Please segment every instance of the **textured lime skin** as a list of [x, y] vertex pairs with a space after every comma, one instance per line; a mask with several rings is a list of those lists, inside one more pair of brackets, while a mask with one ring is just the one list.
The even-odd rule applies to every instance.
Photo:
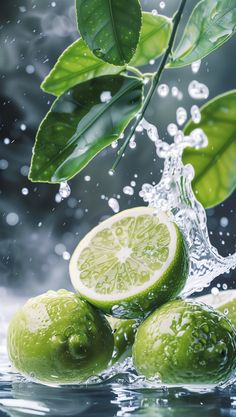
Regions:
[[114, 340], [111, 329], [106, 319], [95, 309], [76, 295], [65, 290], [60, 290], [57, 292], [51, 291], [29, 300], [15, 315], [10, 324], [8, 332], [8, 351], [11, 362], [18, 371], [25, 375], [29, 375], [38, 380], [43, 382], [61, 384], [84, 381], [91, 376], [97, 374], [106, 367], [112, 356]]
[[106, 313], [115, 317], [126, 319], [143, 319], [155, 309], [168, 301], [175, 298], [183, 289], [187, 279], [189, 270], [189, 259], [187, 247], [181, 232], [175, 224], [177, 234], [176, 251], [176, 255], [172, 262], [160, 278], [155, 282], [143, 291], [129, 297], [125, 298], [121, 301], [107, 301], [95, 300], [87, 295], [81, 293], [81, 296], [92, 304]]
[[236, 366], [236, 333], [234, 328], [228, 320], [220, 313], [201, 303], [198, 303], [193, 300], [184, 301], [179, 299], [170, 302], [164, 305], [154, 312], [139, 328], [137, 332], [133, 349], [133, 356], [134, 364], [138, 372], [148, 377], [152, 377], [156, 376], [161, 378], [162, 382], [170, 384], [217, 384], [229, 378]]
[[135, 335], [138, 327], [138, 323], [136, 320], [122, 319], [117, 319], [112, 317], [108, 317], [108, 321], [112, 329], [114, 338], [114, 348], [112, 358], [109, 365], [114, 365], [117, 361], [121, 361], [132, 354], [131, 352], [131, 348], [133, 344], [135, 339]]

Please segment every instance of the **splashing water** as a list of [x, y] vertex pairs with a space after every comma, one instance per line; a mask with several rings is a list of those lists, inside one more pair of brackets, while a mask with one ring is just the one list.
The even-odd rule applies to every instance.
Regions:
[[201, 129], [196, 129], [188, 136], [184, 136], [183, 132], [179, 131], [175, 136], [174, 141], [171, 145], [159, 139], [157, 132], [155, 141], [153, 135], [157, 131], [156, 127], [145, 121], [142, 124], [151, 140], [155, 142], [156, 148], [157, 155], [164, 160], [164, 169], [161, 180], [157, 185], [143, 184], [140, 195], [149, 206], [169, 212], [182, 231], [186, 239], [189, 248], [190, 260], [190, 271], [188, 280], [182, 294], [183, 296], [187, 296], [196, 291], [200, 291], [211, 283], [212, 280], [221, 274], [228, 272], [236, 267], [236, 254], [229, 256], [225, 258], [220, 256], [216, 248], [211, 245], [208, 233], [207, 224], [207, 219], [205, 210], [193, 193], [191, 183], [194, 177], [194, 172], [193, 167], [189, 164], [184, 166], [182, 160], [182, 155], [185, 148], [190, 147], [197, 149], [207, 146], [208, 142], [207, 137]]

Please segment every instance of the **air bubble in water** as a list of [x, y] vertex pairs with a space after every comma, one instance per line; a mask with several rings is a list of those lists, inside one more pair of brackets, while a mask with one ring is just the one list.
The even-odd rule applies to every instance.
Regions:
[[194, 123], [196, 124], [200, 123], [201, 119], [201, 113], [199, 107], [197, 105], [193, 105], [191, 108], [191, 116]]
[[71, 256], [69, 252], [65, 251], [64, 251], [62, 255], [63, 259], [65, 260], [69, 260]]
[[194, 99], [207, 99], [209, 95], [209, 90], [207, 86], [206, 85], [195, 80], [194, 80], [189, 84], [188, 89], [189, 95]]
[[110, 198], [108, 201], [109, 208], [110, 207], [113, 211], [114, 213], [118, 213], [120, 209], [119, 205], [119, 201], [118, 203], [117, 199], [114, 198]]
[[112, 96], [110, 91], [105, 91], [101, 93], [100, 97], [100, 101], [103, 103], [109, 102], [111, 100]]
[[173, 136], [171, 137], [175, 136], [178, 130], [178, 128], [176, 124], [172, 123], [171, 123], [167, 126], [167, 130], [170, 136]]
[[191, 68], [193, 73], [198, 73], [199, 70], [201, 65], [201, 60], [197, 60], [199, 61], [196, 61], [191, 64]]
[[10, 139], [8, 138], [4, 138], [4, 144], [6, 145], [10, 144]]
[[87, 175], [84, 177], [84, 179], [86, 182], [90, 182], [91, 180], [91, 176]]
[[155, 9], [153, 9], [151, 13], [153, 13], [151, 14], [155, 16], [158, 15], [158, 11]]
[[229, 221], [227, 217], [222, 217], [220, 220], [220, 225], [223, 227], [227, 227], [229, 223]]
[[195, 129], [191, 132], [190, 137], [191, 142], [192, 146], [198, 149], [205, 147], [208, 145], [208, 139], [206, 135], [202, 129], [198, 128], [196, 129]]
[[123, 193], [127, 195], [131, 195], [130, 196], [134, 194], [134, 189], [130, 186], [125, 186], [123, 189]]
[[66, 182], [61, 182], [60, 186], [59, 191], [60, 196], [64, 199], [69, 197], [71, 193], [71, 190], [69, 184]]
[[113, 169], [110, 169], [108, 172], [108, 173], [110, 176], [114, 176], [115, 173]]
[[176, 117], [177, 123], [181, 126], [186, 122], [187, 118], [187, 112], [185, 108], [181, 107], [179, 107], [176, 112]]
[[6, 217], [6, 221], [9, 226], [15, 226], [17, 225], [19, 221], [19, 217], [18, 214], [17, 214], [13, 212], [9, 213], [8, 213]]
[[159, 96], [164, 97], [166, 97], [169, 93], [169, 88], [167, 84], [160, 84], [157, 89], [157, 91], [159, 95]]
[[164, 1], [161, 1], [159, 5], [161, 9], [164, 9], [166, 5]]

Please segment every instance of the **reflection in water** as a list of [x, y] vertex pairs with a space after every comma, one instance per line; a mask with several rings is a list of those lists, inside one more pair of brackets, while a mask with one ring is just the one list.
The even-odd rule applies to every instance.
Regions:
[[92, 386], [78, 386], [50, 387], [20, 380], [12, 383], [0, 385], [0, 416], [8, 415], [14, 417], [20, 417], [32, 415], [45, 416], [60, 416], [109, 417], [115, 416], [120, 417], [146, 416], [147, 417], [197, 417], [201, 414], [201, 417], [236, 416], [236, 388], [232, 387], [225, 390], [214, 389], [190, 390], [182, 388], [134, 389], [129, 385], [122, 384], [114, 382], [110, 384], [105, 383], [100, 385]]

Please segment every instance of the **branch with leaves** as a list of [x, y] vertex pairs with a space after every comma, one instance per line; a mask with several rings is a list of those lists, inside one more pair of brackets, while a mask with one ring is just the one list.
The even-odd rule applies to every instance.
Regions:
[[[236, 30], [236, 0], [203, 0], [197, 3], [188, 20], [179, 44], [175, 46], [175, 39], [184, 9], [187, 0], [182, 0], [178, 9], [172, 19], [142, 11], [139, 0], [76, 0], [76, 6], [78, 27], [81, 37], [64, 51], [55, 66], [42, 84], [43, 90], [57, 97], [51, 108], [39, 127], [34, 148], [29, 177], [32, 181], [58, 183], [71, 179], [78, 173], [103, 149], [120, 138], [127, 127], [131, 126], [113, 167], [116, 168], [131, 138], [142, 118], [165, 69], [178, 68], [186, 66], [205, 57], [232, 37]], [[192, 163], [195, 169], [194, 189], [199, 199], [206, 207], [218, 204], [230, 195], [236, 186], [236, 91], [231, 91], [206, 104], [202, 110], [202, 120], [199, 126], [206, 132], [210, 145], [204, 150], [186, 149], [183, 162]], [[141, 67], [162, 56], [159, 67], [153, 74], [148, 74], [150, 86], [146, 93], [144, 82], [147, 75], [141, 71]], [[189, 133], [193, 127], [190, 120], [184, 132]]]

